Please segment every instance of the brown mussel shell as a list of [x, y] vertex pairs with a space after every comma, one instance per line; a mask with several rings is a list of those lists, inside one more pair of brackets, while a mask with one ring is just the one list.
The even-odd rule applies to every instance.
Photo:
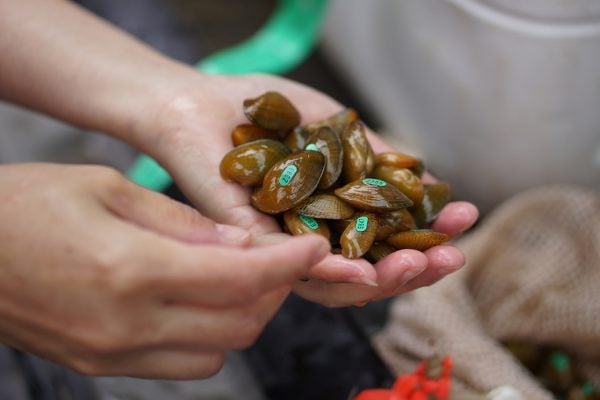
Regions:
[[293, 209], [296, 213], [315, 218], [330, 219], [336, 220], [350, 218], [355, 212], [354, 208], [336, 196], [328, 194], [317, 194], [309, 197], [296, 207]]
[[407, 209], [402, 209], [385, 213], [378, 214], [378, 230], [376, 236], [377, 241], [385, 240], [390, 235], [401, 231], [405, 231], [417, 229], [417, 227], [413, 217]]
[[358, 120], [358, 114], [355, 109], [350, 108], [346, 108], [335, 114], [326, 119], [304, 125], [304, 128], [310, 131], [315, 131], [320, 128], [325, 126], [329, 127], [340, 135], [344, 128], [352, 122]]
[[298, 235], [308, 233], [313, 233], [318, 234], [324, 237], [328, 240], [330, 240], [331, 234], [326, 222], [324, 221], [305, 216], [301, 214], [297, 214], [290, 210], [284, 213], [283, 218], [288, 231], [293, 235]]
[[378, 223], [376, 214], [370, 213], [359, 213], [354, 217], [349, 225], [345, 229], [340, 238], [340, 244], [342, 248], [342, 254], [344, 257], [352, 259], [362, 257], [369, 250], [375, 239]]
[[372, 263], [376, 263], [385, 257], [393, 253], [398, 250], [396, 248], [384, 242], [374, 242], [366, 254], [366, 259]]
[[424, 251], [430, 248], [441, 244], [449, 240], [449, 236], [443, 233], [434, 231], [429, 229], [423, 229], [421, 230], [416, 230], [401, 232], [392, 235], [387, 238], [386, 242], [398, 249], [413, 249], [421, 251]]
[[275, 131], [287, 131], [292, 129], [299, 125], [300, 121], [300, 114], [294, 105], [284, 96], [278, 92], [270, 91], [255, 98], [244, 100], [243, 105], [244, 113], [251, 122], [264, 128]]
[[258, 126], [251, 124], [240, 124], [235, 127], [232, 131], [231, 136], [232, 142], [234, 146], [238, 146], [249, 142], [261, 139], [265, 139], [278, 140], [278, 135], [277, 133]]
[[278, 141], [267, 139], [260, 139], [239, 146], [233, 149], [224, 156], [220, 164], [220, 171], [221, 175], [225, 180], [237, 182], [245, 186], [254, 186], [261, 185], [264, 177], [268, 170], [277, 162], [290, 154], [290, 150], [284, 145]]
[[252, 205], [265, 213], [275, 214], [286, 211], [296, 206], [312, 194], [317, 187], [325, 168], [325, 158], [320, 152], [310, 151], [302, 151], [290, 155], [273, 165], [265, 175], [262, 187], [252, 194]]
[[305, 148], [307, 140], [311, 133], [310, 131], [302, 127], [297, 127], [290, 131], [282, 142], [293, 152], [301, 151]]
[[412, 213], [418, 226], [421, 227], [425, 227], [436, 219], [443, 208], [451, 199], [451, 186], [447, 183], [442, 181], [431, 184], [426, 184], [424, 187], [425, 193], [422, 202], [411, 209], [411, 213]]
[[383, 212], [392, 211], [412, 206], [412, 201], [397, 188], [383, 181], [377, 179], [367, 178], [351, 182], [344, 186], [335, 190], [335, 194], [343, 200], [358, 209], [375, 212]]
[[367, 139], [364, 125], [358, 120], [349, 124], [341, 133], [341, 138], [344, 152], [343, 171], [342, 173], [346, 181], [349, 182], [365, 178], [370, 174], [374, 167], [374, 155], [370, 144]]
[[421, 160], [410, 155], [404, 153], [398, 152], [386, 152], [375, 155], [375, 166], [386, 166], [400, 168], [410, 168], [415, 167], [421, 163]]
[[424, 196], [424, 186], [420, 178], [409, 169], [405, 168], [399, 168], [382, 165], [375, 168], [372, 174], [372, 176], [378, 179], [383, 180], [396, 187], [409, 198], [413, 201], [413, 205], [420, 204]]
[[318, 187], [321, 189], [326, 189], [330, 187], [337, 181], [341, 174], [343, 166], [343, 149], [341, 140], [338, 134], [330, 127], [321, 127], [314, 132], [308, 139], [306, 143], [305, 149], [319, 151], [325, 156], [326, 162], [326, 168]]

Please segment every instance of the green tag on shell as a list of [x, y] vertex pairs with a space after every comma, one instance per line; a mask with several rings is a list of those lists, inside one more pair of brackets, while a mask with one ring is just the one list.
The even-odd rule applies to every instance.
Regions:
[[368, 217], [364, 216], [361, 216], [356, 220], [355, 229], [358, 232], [363, 232], [367, 229], [368, 225]]
[[361, 181], [365, 184], [371, 185], [378, 186], [382, 187], [387, 185], [388, 184], [384, 181], [379, 179], [371, 178], [366, 178]]
[[310, 151], [320, 151], [319, 147], [315, 144], [313, 143], [309, 143], [305, 148], [305, 150]]
[[296, 166], [292, 164], [290, 164], [285, 168], [280, 176], [279, 180], [279, 184], [282, 186], [287, 186], [291, 181], [297, 172], [297, 170], [298, 170]]
[[312, 230], [316, 230], [320, 227], [319, 226], [318, 222], [314, 219], [310, 217], [300, 214], [298, 216], [300, 220], [304, 223], [305, 226]]

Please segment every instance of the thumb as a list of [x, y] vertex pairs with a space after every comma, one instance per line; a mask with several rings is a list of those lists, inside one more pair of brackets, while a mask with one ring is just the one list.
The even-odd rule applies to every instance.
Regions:
[[218, 224], [202, 215], [191, 207], [161, 194], [141, 187], [129, 181], [121, 185], [116, 190], [103, 196], [104, 204], [110, 211], [123, 219], [141, 227], [174, 239], [190, 243], [218, 243], [238, 245], [248, 245], [250, 241], [250, 233], [245, 229], [229, 225]]

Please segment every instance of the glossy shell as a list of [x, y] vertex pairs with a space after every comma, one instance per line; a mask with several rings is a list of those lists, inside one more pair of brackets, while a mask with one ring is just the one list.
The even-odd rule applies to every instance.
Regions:
[[387, 238], [386, 242], [398, 249], [413, 249], [421, 251], [424, 251], [430, 248], [441, 244], [449, 240], [448, 235], [428, 229], [424, 229], [422, 230], [416, 230], [401, 232], [392, 235]]
[[396, 248], [384, 242], [374, 242], [366, 254], [366, 258], [372, 263], [376, 263], [385, 257], [398, 250]]
[[308, 233], [313, 233], [318, 234], [324, 237], [328, 240], [330, 240], [330, 231], [325, 221], [297, 214], [291, 210], [284, 213], [283, 218], [288, 231], [293, 235], [298, 235]]
[[347, 182], [365, 178], [370, 174], [374, 167], [374, 158], [373, 151], [370, 144], [367, 139], [364, 125], [359, 121], [354, 121], [342, 131], [341, 137], [344, 153], [343, 170], [342, 174]]
[[277, 162], [290, 154], [290, 150], [284, 145], [281, 142], [267, 139], [261, 139], [238, 146], [226, 154], [221, 161], [220, 166], [220, 171], [221, 175], [225, 180], [237, 182], [245, 186], [250, 186], [261, 185], [264, 177], [268, 170]]
[[378, 223], [376, 214], [371, 213], [362, 213], [356, 215], [345, 229], [340, 238], [340, 244], [342, 249], [342, 253], [344, 257], [352, 259], [362, 257], [369, 249], [374, 241]]
[[355, 181], [335, 190], [335, 194], [343, 200], [361, 210], [377, 212], [383, 212], [397, 210], [403, 208], [409, 207], [413, 204], [412, 201], [395, 187], [380, 180], [368, 178]]
[[294, 209], [296, 213], [301, 214], [315, 218], [330, 219], [334, 219], [336, 220], [350, 218], [354, 213], [354, 208], [336, 196], [328, 194], [317, 194], [309, 197]]
[[425, 193], [422, 202], [411, 209], [411, 213], [412, 213], [418, 226], [421, 227], [425, 227], [436, 219], [443, 208], [451, 199], [451, 189], [449, 184], [444, 182], [435, 182], [437, 183], [425, 185]]
[[231, 134], [232, 142], [234, 146], [238, 146], [249, 142], [261, 139], [266, 139], [277, 140], [278, 136], [276, 132], [271, 131], [253, 124], [240, 124], [234, 128]]
[[402, 231], [406, 231], [416, 229], [417, 227], [413, 217], [407, 209], [402, 209], [385, 213], [378, 214], [378, 229], [375, 240], [380, 241], [385, 239], [392, 234]]
[[288, 133], [283, 142], [292, 152], [302, 151], [306, 145], [306, 142], [311, 132], [302, 127], [295, 127], [292, 131]]
[[409, 169], [405, 168], [399, 168], [382, 165], [375, 168], [372, 174], [373, 177], [383, 180], [396, 187], [409, 198], [411, 199], [414, 205], [420, 204], [424, 196], [424, 186], [420, 178]]
[[307, 130], [311, 131], [315, 131], [322, 127], [329, 127], [335, 131], [339, 134], [352, 122], [358, 120], [358, 113], [354, 109], [350, 108], [346, 108], [326, 119], [311, 123], [304, 126]]
[[262, 211], [270, 214], [274, 214], [289, 210], [299, 204], [313, 193], [319, 182], [325, 168], [325, 157], [319, 152], [309, 151], [294, 153], [274, 164], [266, 174], [263, 181], [263, 187], [254, 192], [252, 196], [252, 205]]
[[386, 152], [375, 155], [375, 166], [386, 166], [400, 168], [410, 168], [415, 167], [421, 163], [421, 160], [407, 154], [399, 152]]
[[244, 100], [243, 105], [243, 109], [245, 114], [250, 121], [264, 128], [275, 131], [287, 131], [292, 129], [299, 125], [300, 121], [300, 114], [293, 104], [284, 96], [277, 92], [269, 91], [258, 97]]
[[319, 151], [325, 156], [326, 164], [325, 170], [318, 187], [321, 189], [326, 189], [332, 186], [339, 178], [343, 167], [343, 149], [341, 140], [338, 134], [332, 129], [328, 127], [321, 127], [314, 132], [308, 139], [306, 143], [305, 149], [309, 149], [312, 148]]

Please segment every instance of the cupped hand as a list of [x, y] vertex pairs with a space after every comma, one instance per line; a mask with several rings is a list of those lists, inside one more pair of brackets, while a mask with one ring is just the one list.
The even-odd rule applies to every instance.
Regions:
[[[341, 105], [329, 97], [309, 87], [278, 77], [261, 75], [234, 77], [218, 76], [198, 78], [198, 84], [189, 83], [160, 104], [158, 136], [145, 149], [167, 168], [190, 201], [206, 215], [220, 222], [239, 226], [249, 230], [254, 237], [273, 234], [280, 231], [274, 219], [252, 208], [250, 204], [250, 191], [242, 186], [224, 181], [219, 175], [219, 163], [224, 154], [232, 148], [230, 133], [234, 126], [247, 121], [242, 110], [243, 99], [255, 97], [267, 91], [279, 91], [291, 100], [301, 113], [303, 123], [321, 120], [342, 109]], [[465, 264], [463, 254], [452, 245], [443, 245], [422, 252], [411, 250], [400, 250], [373, 265], [363, 259], [351, 260], [332, 254], [311, 269], [306, 280], [298, 281], [293, 288], [297, 293], [308, 299], [329, 306], [344, 306], [357, 304], [403, 293], [435, 282]], [[469, 228], [478, 217], [477, 209], [471, 203], [455, 202], [447, 205], [433, 226], [437, 230], [454, 236]], [[376, 152], [387, 151], [391, 148], [370, 131], [370, 140]]]
[[0, 311], [0, 342], [34, 353], [88, 374], [184, 379], [209, 376], [220, 368], [225, 350], [241, 348], [251, 344], [288, 294], [293, 283], [329, 252], [329, 246], [324, 239], [312, 236], [293, 238], [261, 247], [249, 247], [249, 233], [242, 228], [216, 224], [193, 209], [131, 183], [115, 171], [104, 167], [39, 164], [14, 164], [0, 167]]

